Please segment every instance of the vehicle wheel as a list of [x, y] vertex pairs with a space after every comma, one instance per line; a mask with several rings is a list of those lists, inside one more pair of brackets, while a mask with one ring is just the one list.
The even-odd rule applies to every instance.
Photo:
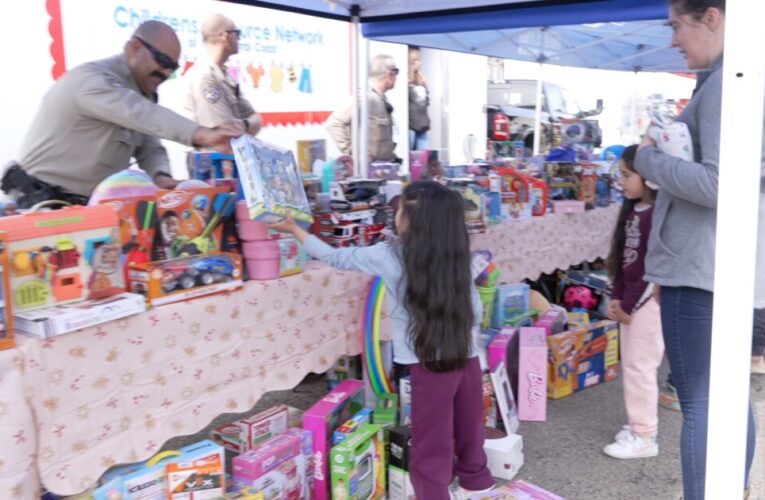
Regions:
[[194, 277], [190, 276], [183, 276], [180, 280], [180, 284], [181, 288], [185, 289], [189, 289], [194, 287], [196, 285], [196, 281]]
[[215, 277], [210, 273], [204, 273], [201, 274], [199, 279], [202, 285], [209, 285], [213, 283], [215, 281]]

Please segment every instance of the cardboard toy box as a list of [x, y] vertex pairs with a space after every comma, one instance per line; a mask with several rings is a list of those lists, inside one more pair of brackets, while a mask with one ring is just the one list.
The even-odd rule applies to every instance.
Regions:
[[251, 487], [264, 493], [266, 500], [297, 499], [312, 499], [314, 473], [313, 460], [313, 435], [309, 431], [293, 428], [262, 443], [259, 446], [232, 459], [232, 475], [236, 487]]
[[615, 379], [618, 373], [618, 323], [607, 320], [596, 323], [585, 329], [571, 330], [548, 337], [549, 363], [547, 394], [551, 399], [559, 399], [597, 384]]
[[187, 156], [187, 165], [190, 179], [202, 180], [215, 187], [225, 187], [237, 193], [237, 200], [243, 199], [243, 195], [241, 185], [238, 180], [238, 173], [235, 167], [234, 156], [213, 151], [190, 151]]
[[296, 222], [307, 226], [313, 222], [310, 207], [298, 169], [292, 152], [267, 143], [247, 134], [231, 141], [250, 219], [271, 223], [279, 221], [289, 214]]
[[201, 296], [242, 287], [242, 259], [240, 255], [228, 253], [214, 252], [212, 254], [139, 264], [132, 264], [128, 272], [129, 284], [129, 291], [144, 295], [147, 301], [153, 305], [158, 305], [190, 299]]
[[[223, 466], [225, 459], [223, 447], [208, 440], [204, 440], [176, 450], [159, 453], [146, 462], [116, 468], [109, 471], [103, 477], [104, 486], [97, 489], [94, 495], [96, 500], [108, 500], [115, 497], [107, 496], [109, 491], [123, 491], [126, 495], [116, 498], [122, 498], [126, 500], [152, 500], [182, 498], [169, 496], [170, 492], [167, 471], [170, 464], [177, 463], [185, 464], [178, 469], [179, 473], [183, 468], [187, 472], [196, 463], [202, 473], [206, 475], [208, 480], [215, 475], [220, 479], [212, 479], [212, 484], [219, 484], [225, 486], [224, 481]], [[186, 492], [186, 498], [194, 498]], [[215, 464], [219, 465], [218, 471], [215, 470]], [[199, 498], [205, 498], [200, 494]]]
[[513, 480], [506, 484], [497, 487], [489, 492], [475, 495], [470, 497], [470, 500], [565, 500], [564, 498], [549, 492], [524, 480]]
[[403, 426], [401, 427], [389, 427], [387, 430], [387, 445], [386, 454], [388, 461], [388, 500], [415, 500], [416, 498], [409, 474], [409, 467], [411, 443], [411, 428]]
[[0, 218], [0, 231], [5, 231], [8, 263], [7, 271], [11, 293], [9, 298], [15, 311], [28, 310], [70, 302], [105, 298], [125, 291], [125, 280], [121, 257], [117, 214], [111, 206], [100, 205], [87, 207], [69, 207], [53, 211], [32, 212]]
[[309, 174], [314, 172], [313, 166], [318, 159], [322, 163], [327, 160], [326, 147], [326, 139], [314, 139], [312, 140], [297, 140], [297, 163], [301, 171]]
[[127, 292], [100, 300], [88, 301], [58, 305], [46, 308], [18, 312], [15, 317], [15, 324], [17, 329], [25, 334], [39, 338], [47, 338], [137, 314], [146, 310], [145, 298], [141, 295]]
[[329, 493], [330, 481], [328, 460], [330, 452], [332, 437], [334, 430], [364, 407], [364, 382], [360, 380], [353, 380], [349, 379], [342, 382], [303, 414], [303, 428], [313, 433], [315, 451], [314, 455], [315, 489], [316, 500], [326, 500], [330, 498]]
[[8, 269], [6, 235], [0, 231], [0, 350], [7, 349], [14, 346], [14, 322], [12, 300], [9, 300], [10, 296], [10, 289]]
[[502, 437], [490, 438], [488, 435], [484, 442], [484, 448], [487, 458], [488, 466], [491, 472], [492, 476], [499, 479], [510, 480], [516, 475], [524, 463], [523, 446], [523, 441], [522, 436], [515, 434], [511, 434]]
[[224, 461], [220, 454], [213, 453], [204, 457], [192, 459], [182, 459], [168, 464], [166, 470], [167, 500], [183, 500], [217, 498], [223, 495], [226, 491]]
[[378, 396], [373, 415], [373, 422], [384, 426], [387, 425], [397, 425], [398, 401], [398, 394], [394, 393], [383, 393]]
[[375, 424], [365, 424], [348, 439], [331, 450], [331, 464], [332, 498], [354, 500], [381, 499], [385, 497], [385, 446], [383, 430], [382, 426]]
[[236, 202], [235, 195], [226, 187], [210, 187], [208, 188], [195, 188], [160, 191], [157, 198], [157, 212], [158, 226], [156, 244], [153, 249], [153, 261], [204, 254], [221, 249], [222, 243], [223, 220], [233, 216]]
[[411, 380], [409, 376], [400, 378], [398, 390], [399, 397], [400, 425], [405, 426], [411, 425], [411, 404], [412, 400], [411, 391]]
[[238, 424], [241, 430], [240, 439], [243, 446], [243, 451], [254, 449], [261, 443], [279, 434], [286, 432], [288, 425], [288, 407], [285, 405], [277, 405], [255, 415], [239, 420]]
[[372, 409], [368, 408], [363, 408], [347, 421], [335, 430], [333, 434], [333, 446], [336, 446], [345, 440], [363, 425], [367, 423], [371, 423], [372, 417]]
[[145, 196], [100, 199], [98, 204], [110, 204], [117, 213], [119, 218], [119, 232], [121, 249], [123, 256], [123, 261], [126, 268], [129, 262], [147, 262], [151, 260], [153, 249], [157, 219], [156, 196]]
[[518, 390], [517, 396], [518, 404], [518, 418], [523, 421], [546, 421], [547, 355], [547, 337], [544, 329], [535, 327], [520, 327], [519, 352]]
[[500, 330], [508, 319], [528, 311], [530, 307], [530, 285], [522, 283], [510, 284], [500, 285], [497, 289], [492, 315], [491, 326]]

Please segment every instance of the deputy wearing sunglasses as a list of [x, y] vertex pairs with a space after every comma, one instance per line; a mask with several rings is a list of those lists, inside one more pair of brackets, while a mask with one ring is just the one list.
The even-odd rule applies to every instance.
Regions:
[[241, 122], [211, 128], [202, 126], [157, 104], [157, 89], [178, 67], [180, 43], [172, 28], [158, 21], [147, 21], [139, 26], [125, 45], [123, 53], [106, 59], [90, 62], [72, 69], [57, 81], [45, 96], [22, 146], [20, 161], [7, 169], [2, 180], [2, 189], [15, 197], [22, 208], [47, 199], [58, 199], [81, 204], [86, 203], [95, 186], [108, 176], [129, 166], [132, 158], [163, 188], [172, 188], [179, 182], [172, 178], [167, 153], [158, 138], [186, 144], [229, 151], [229, 139], [245, 132]]
[[200, 27], [205, 45], [205, 53], [184, 76], [186, 84], [186, 94], [184, 102], [185, 115], [205, 126], [214, 126], [233, 121], [241, 121], [248, 134], [256, 135], [261, 127], [261, 118], [250, 103], [242, 94], [239, 84], [232, 79], [228, 73], [225, 65], [230, 56], [238, 53], [241, 32], [232, 20], [220, 14], [214, 14], [205, 20]]

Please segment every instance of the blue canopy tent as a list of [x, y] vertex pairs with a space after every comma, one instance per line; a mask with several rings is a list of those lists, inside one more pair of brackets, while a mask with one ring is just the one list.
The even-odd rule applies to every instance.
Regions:
[[[708, 434], [706, 498], [737, 498], [743, 486], [744, 453], [747, 416], [745, 402], [748, 398], [753, 296], [758, 229], [757, 225], [761, 175], [765, 58], [750, 55], [765, 53], [765, 30], [758, 24], [765, 15], [765, 2], [727, 1], [721, 131], [720, 167], [717, 218], [714, 318], [712, 340], [709, 429], [726, 430]], [[685, 63], [676, 51], [668, 50], [670, 31], [662, 25], [667, 16], [668, 0], [535, 0], [500, 2], [489, 0], [436, 0], [419, 2], [395, 0], [357, 0], [352, 3], [343, 0], [259, 1], [233, 0], [243, 3], [347, 20], [361, 26], [362, 34], [368, 38], [499, 57], [593, 68], [662, 71], [685, 71]]]

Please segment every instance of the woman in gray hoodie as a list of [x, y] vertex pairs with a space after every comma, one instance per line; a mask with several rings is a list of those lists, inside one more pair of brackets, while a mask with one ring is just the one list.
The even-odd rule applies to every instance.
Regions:
[[[685, 500], [704, 499], [705, 481], [714, 270], [717, 207], [723, 48], [726, 0], [670, 0], [670, 25], [673, 31], [672, 43], [685, 56], [689, 69], [699, 70], [693, 97], [678, 120], [687, 125], [693, 140], [694, 159], [687, 161], [662, 153], [651, 138], [645, 137], [638, 151], [635, 166], [642, 177], [660, 186], [654, 208], [653, 221], [645, 263], [645, 280], [659, 285], [662, 321], [666, 352], [682, 408], [681, 457]], [[750, 404], [746, 464], [747, 480], [754, 452], [755, 436], [753, 417]], [[765, 295], [759, 288], [754, 307], [764, 307]], [[763, 191], [761, 184], [760, 234], [765, 234], [762, 229]], [[763, 252], [760, 248], [758, 267], [763, 270]]]

